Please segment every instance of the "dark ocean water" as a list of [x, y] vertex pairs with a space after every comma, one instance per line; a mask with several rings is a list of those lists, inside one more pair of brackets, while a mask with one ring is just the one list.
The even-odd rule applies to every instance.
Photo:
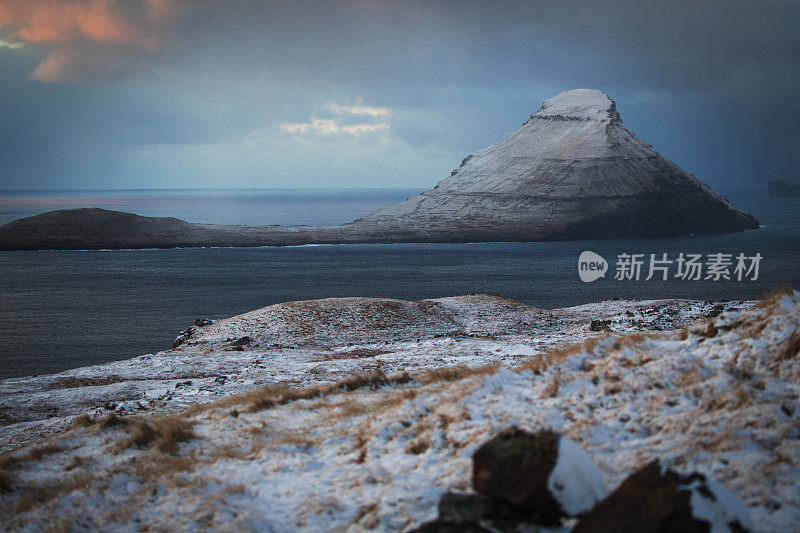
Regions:
[[[636, 299], [665, 298], [730, 299], [757, 298], [782, 285], [800, 286], [800, 199], [769, 199], [759, 192], [727, 191], [732, 202], [758, 217], [764, 228], [737, 234], [675, 238], [533, 243], [333, 245], [274, 248], [230, 248], [120, 251], [0, 252], [0, 377], [40, 374], [135, 356], [168, 348], [177, 333], [201, 316], [222, 318], [283, 301], [342, 296], [370, 296], [415, 299], [475, 293], [495, 293], [545, 308], [574, 305], [618, 297]], [[151, 215], [169, 215], [201, 222], [265, 224], [270, 223], [336, 224], [362, 216], [380, 206], [415, 194], [408, 190], [353, 191], [171, 191], [166, 195], [151, 191], [84, 193], [64, 192], [0, 197], [0, 222], [64, 206], [97, 205]], [[672, 260], [680, 253], [762, 254], [758, 281], [613, 280], [613, 269], [618, 253], [667, 254]], [[577, 276], [577, 257], [583, 249], [595, 251], [612, 263], [607, 278], [584, 284]]]

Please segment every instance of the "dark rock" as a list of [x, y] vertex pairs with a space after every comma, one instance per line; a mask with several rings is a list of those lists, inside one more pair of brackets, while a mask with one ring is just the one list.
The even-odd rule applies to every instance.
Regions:
[[438, 518], [420, 526], [412, 531], [430, 533], [508, 531], [524, 530], [534, 531], [538, 529], [534, 517], [515, 506], [498, 501], [482, 495], [474, 494], [446, 493], [441, 496], [438, 506]]
[[682, 475], [664, 467], [656, 460], [626, 479], [618, 489], [581, 518], [572, 533], [604, 533], [610, 531], [622, 531], [680, 533], [706, 533], [714, 527], [736, 532], [747, 531], [751, 526], [749, 515], [744, 504], [730, 492], [701, 474]]
[[192, 337], [197, 332], [197, 328], [195, 326], [191, 326], [185, 330], [181, 331], [173, 342], [172, 347], [173, 349], [178, 347], [183, 344]]
[[199, 318], [195, 320], [194, 325], [194, 326], [199, 327], [204, 327], [212, 324], [216, 321], [203, 317], [205, 318]]
[[251, 338], [248, 336], [243, 336], [232, 343], [236, 346], [246, 346], [251, 344]]
[[592, 320], [590, 327], [590, 331], [599, 331], [610, 330], [610, 324], [613, 322], [610, 320]]
[[473, 487], [478, 492], [500, 501], [517, 506], [536, 518], [539, 524], [557, 524], [562, 517], [577, 515], [588, 510], [608, 493], [601, 473], [588, 456], [577, 444], [551, 431], [542, 431], [532, 434], [513, 427], [502, 432], [482, 445], [473, 456]]

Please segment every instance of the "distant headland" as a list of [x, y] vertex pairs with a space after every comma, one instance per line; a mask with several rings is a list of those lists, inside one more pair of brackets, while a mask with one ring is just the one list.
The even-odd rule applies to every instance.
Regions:
[[669, 236], [736, 232], [759, 227], [755, 217], [738, 209], [704, 183], [663, 156], [624, 127], [614, 101], [599, 90], [579, 89], [566, 91], [548, 100], [518, 128], [499, 142], [465, 158], [460, 166], [431, 190], [379, 210], [353, 222], [333, 227], [293, 226], [248, 226], [197, 224], [173, 218], [157, 218], [95, 208], [59, 210], [13, 221], [0, 227], [0, 249], [99, 249], [225, 246], [270, 246], [339, 243], [538, 241]]
[[768, 183], [769, 197], [800, 197], [800, 185], [787, 183], [779, 180], [775, 180]]

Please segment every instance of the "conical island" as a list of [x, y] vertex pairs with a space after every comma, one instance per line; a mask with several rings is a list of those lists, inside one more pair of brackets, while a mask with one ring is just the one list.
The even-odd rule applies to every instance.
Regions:
[[0, 249], [139, 248], [185, 246], [245, 246], [320, 243], [530, 241], [631, 237], [653, 237], [733, 232], [758, 228], [758, 220], [733, 206], [703, 182], [671, 162], [625, 127], [612, 99], [596, 89], [567, 90], [550, 99], [520, 127], [499, 142], [465, 158], [460, 166], [431, 190], [379, 210], [359, 220], [338, 227], [282, 226], [235, 226], [194, 224], [172, 218], [154, 218], [98, 209], [61, 210], [18, 220], [0, 227]]

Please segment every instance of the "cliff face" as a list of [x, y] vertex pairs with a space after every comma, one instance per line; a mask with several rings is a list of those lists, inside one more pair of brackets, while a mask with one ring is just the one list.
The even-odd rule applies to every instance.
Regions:
[[612, 99], [600, 91], [581, 89], [566, 91], [550, 99], [518, 129], [494, 145], [464, 159], [460, 167], [430, 191], [379, 210], [362, 219], [338, 227], [228, 226], [193, 224], [171, 218], [153, 218], [97, 209], [59, 211], [19, 220], [0, 227], [0, 249], [290, 245], [316, 243], [510, 241], [667, 236], [732, 232], [758, 228], [758, 220], [739, 210], [700, 181], [655, 151], [625, 127]]
[[518, 129], [497, 143], [465, 159], [459, 168], [430, 191], [380, 210], [353, 224], [393, 237], [427, 240], [550, 240], [608, 237], [642, 237], [739, 231], [758, 227], [757, 219], [737, 209], [702, 182], [678, 167], [632, 133], [624, 126], [613, 100], [600, 91], [581, 89], [564, 92], [550, 99]]

